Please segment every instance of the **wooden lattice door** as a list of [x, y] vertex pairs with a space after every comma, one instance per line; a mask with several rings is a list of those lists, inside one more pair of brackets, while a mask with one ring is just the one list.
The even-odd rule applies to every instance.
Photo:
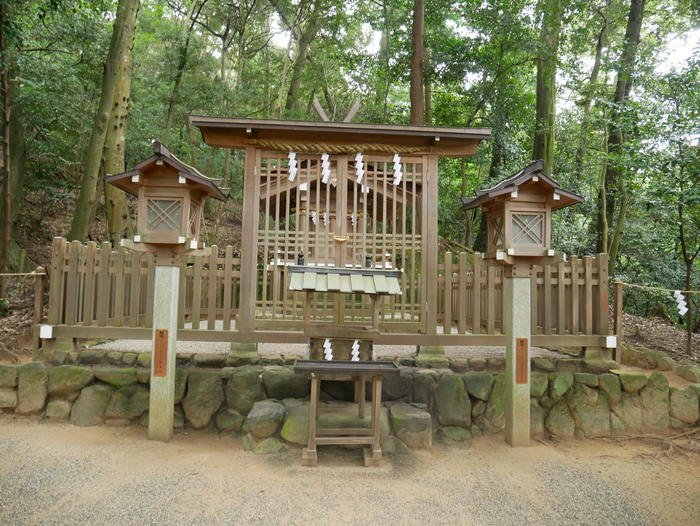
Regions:
[[[301, 254], [306, 265], [337, 267], [364, 267], [368, 259], [374, 267], [403, 270], [401, 280], [402, 296], [385, 298], [380, 312], [383, 330], [415, 331], [423, 325], [424, 311], [420, 306], [423, 286], [420, 276], [421, 255], [424, 251], [425, 209], [423, 183], [426, 161], [424, 156], [403, 157], [396, 164], [392, 155], [342, 155], [298, 154], [291, 159], [287, 154], [262, 152], [256, 172], [259, 185], [258, 259], [256, 327], [300, 327], [303, 316], [303, 294], [288, 292], [289, 277], [285, 267], [296, 263]], [[314, 317], [319, 321], [362, 323], [369, 321], [371, 313], [368, 299], [360, 295], [317, 294], [313, 305]]]

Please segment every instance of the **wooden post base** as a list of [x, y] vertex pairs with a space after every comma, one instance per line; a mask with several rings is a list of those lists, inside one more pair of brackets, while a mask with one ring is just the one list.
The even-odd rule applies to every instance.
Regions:
[[378, 467], [380, 464], [382, 456], [381, 448], [373, 449], [375, 448], [363, 448], [364, 467]]
[[308, 466], [313, 467], [317, 466], [317, 450], [310, 450], [307, 448], [302, 449], [302, 455], [301, 464], [304, 466]]

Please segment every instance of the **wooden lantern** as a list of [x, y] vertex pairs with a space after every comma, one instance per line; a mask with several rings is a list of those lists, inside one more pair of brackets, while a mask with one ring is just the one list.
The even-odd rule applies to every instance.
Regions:
[[486, 257], [507, 261], [513, 257], [536, 258], [554, 256], [554, 252], [551, 248], [551, 215], [553, 211], [582, 201], [582, 197], [562, 189], [557, 182], [543, 173], [543, 161], [537, 160], [507, 179], [488, 189], [476, 190], [474, 198], [464, 199], [464, 210], [479, 207], [487, 214], [487, 246]]
[[227, 198], [212, 180], [206, 177], [194, 168], [182, 162], [160, 143], [154, 141], [154, 155], [143, 161], [130, 171], [106, 177], [105, 181], [138, 198], [136, 234], [133, 239], [134, 243], [156, 246], [169, 246], [173, 248], [197, 249], [205, 246], [200, 237], [202, 205], [208, 196], [223, 201]]

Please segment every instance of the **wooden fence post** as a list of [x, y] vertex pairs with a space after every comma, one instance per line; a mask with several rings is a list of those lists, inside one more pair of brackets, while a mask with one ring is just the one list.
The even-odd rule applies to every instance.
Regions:
[[33, 319], [34, 323], [32, 343], [33, 351], [37, 351], [40, 346], [40, 338], [39, 336], [40, 326], [43, 320], [44, 295], [46, 279], [46, 270], [42, 267], [37, 267], [34, 272], [35, 273], [34, 294], [34, 308]]
[[624, 285], [622, 281], [616, 279], [615, 284], [615, 316], [614, 321], [616, 340], [615, 356], [614, 357], [615, 361], [621, 364], [622, 352], [623, 330], [623, 291]]

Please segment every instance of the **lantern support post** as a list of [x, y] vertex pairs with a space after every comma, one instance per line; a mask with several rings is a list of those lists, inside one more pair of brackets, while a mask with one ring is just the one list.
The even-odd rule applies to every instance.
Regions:
[[176, 364], [177, 322], [179, 287], [179, 267], [172, 258], [168, 265], [158, 258], [155, 267], [153, 310], [152, 353], [151, 361], [148, 436], [150, 440], [168, 441], [172, 438], [173, 430]]
[[519, 262], [505, 268], [505, 290], [504, 323], [506, 339], [506, 362], [505, 377], [506, 381], [505, 400], [505, 437], [508, 444], [515, 447], [530, 445], [530, 315], [531, 265]]

